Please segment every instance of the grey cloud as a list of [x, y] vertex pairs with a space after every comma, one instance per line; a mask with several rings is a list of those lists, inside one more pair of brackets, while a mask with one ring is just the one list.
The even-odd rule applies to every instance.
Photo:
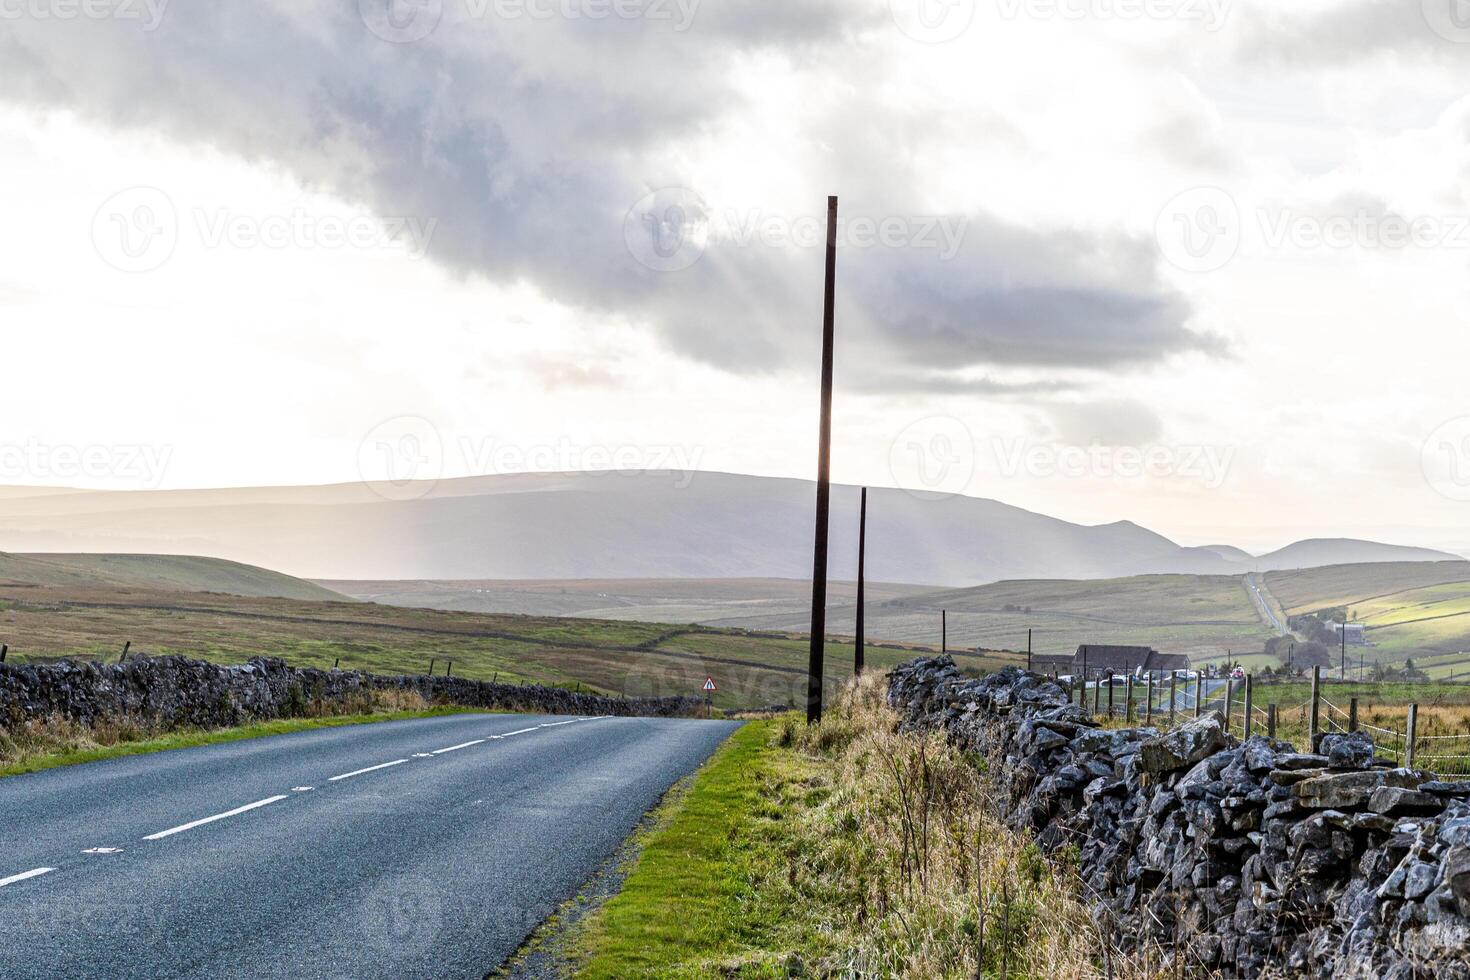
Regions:
[[1441, 53], [1449, 60], [1462, 61], [1464, 54], [1463, 47], [1436, 33], [1429, 21], [1432, 3], [1441, 3], [1446, 19], [1458, 0], [1350, 0], [1314, 10], [1294, 8], [1289, 4], [1269, 3], [1241, 13], [1231, 23], [1241, 59], [1291, 67], [1306, 67], [1341, 64], [1379, 53]]
[[[499, 282], [531, 281], [549, 297], [591, 313], [649, 323], [673, 350], [743, 373], [809, 365], [820, 311], [820, 248], [776, 248], [716, 239], [689, 269], [662, 273], [639, 263], [624, 241], [625, 215], [651, 189], [699, 184], [670, 159], [667, 146], [708, 131], [742, 105], [737, 72], [750, 52], [786, 47], [805, 64], [822, 64], [874, 22], [874, 8], [826, 0], [749, 0], [741, 5], [702, 3], [688, 32], [664, 22], [470, 18], [464, 0], [446, 0], [444, 17], [430, 36], [410, 44], [388, 44], [365, 29], [356, 0], [266, 0], [243, 5], [170, 4], [157, 32], [123, 21], [10, 20], [0, 39], [0, 98], [66, 108], [113, 126], [150, 129], [272, 166], [386, 215], [436, 220], [429, 256], [449, 269]], [[1190, 307], [1158, 279], [1153, 248], [1127, 237], [1018, 229], [973, 213], [958, 251], [947, 260], [924, 248], [876, 248], [846, 252], [841, 299], [850, 342], [878, 363], [911, 368], [916, 385], [935, 371], [987, 365], [1112, 366], [1147, 363], [1187, 350], [1219, 351], [1220, 342], [1187, 329]], [[832, 112], [832, 127], [810, 137], [832, 147], [832, 184], [855, 188], [858, 207], [874, 215], [911, 213], [911, 207], [890, 197], [912, 173], [903, 131], [923, 121], [879, 107], [858, 86]]]
[[1143, 403], [1131, 400], [1100, 400], [1090, 402], [1053, 405], [1049, 413], [1059, 439], [1063, 442], [1074, 445], [1146, 446], [1157, 442], [1162, 433], [1162, 422], [1153, 409]]

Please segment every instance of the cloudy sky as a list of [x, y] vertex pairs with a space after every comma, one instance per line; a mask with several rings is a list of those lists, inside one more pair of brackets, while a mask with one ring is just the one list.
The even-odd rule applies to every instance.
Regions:
[[1459, 0], [349, 0], [271, 0], [225, 5], [139, 0], [0, 0], [0, 303], [7, 367], [0, 390], [0, 482], [131, 488], [337, 482], [413, 470], [437, 477], [534, 469], [664, 466], [812, 476], [825, 195], [840, 195], [835, 479], [969, 493], [1091, 524], [1131, 518], [1186, 542], [1269, 548], [1303, 535], [1346, 534], [1470, 550], [1470, 339], [1464, 329], [1470, 252], [1470, 6]]

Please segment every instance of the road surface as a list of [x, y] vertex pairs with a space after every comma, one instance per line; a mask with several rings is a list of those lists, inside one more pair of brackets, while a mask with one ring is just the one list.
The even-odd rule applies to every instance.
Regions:
[[1263, 581], [1258, 581], [1253, 573], [1247, 573], [1245, 577], [1246, 589], [1263, 619], [1282, 636], [1290, 636], [1290, 630], [1282, 623], [1273, 610], [1270, 603], [1271, 596]]
[[595, 872], [671, 785], [703, 761], [736, 726], [732, 723], [683, 720], [485, 715], [459, 715], [331, 729], [144, 755], [0, 780], [0, 978], [481, 978], [503, 961], [541, 921]]

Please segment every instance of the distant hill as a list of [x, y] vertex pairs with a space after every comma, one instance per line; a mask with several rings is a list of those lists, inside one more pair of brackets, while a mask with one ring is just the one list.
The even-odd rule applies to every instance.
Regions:
[[[205, 555], [272, 568], [311, 579], [497, 579], [720, 578], [801, 579], [810, 576], [814, 488], [810, 481], [710, 473], [646, 472], [496, 475], [381, 488], [365, 484], [217, 490], [0, 494], [0, 549], [30, 552], [114, 552]], [[1351, 558], [1332, 557], [1322, 544], [1296, 552], [1291, 547], [1248, 564], [1212, 549], [1184, 547], [1129, 520], [1087, 527], [988, 499], [878, 488], [869, 492], [869, 579], [953, 588], [1020, 578], [1115, 578], [1147, 573], [1234, 574], [1308, 560], [1319, 550], [1325, 562], [1396, 557], [1404, 550], [1353, 541]], [[833, 487], [831, 576], [840, 580], [855, 578], [858, 487]]]
[[319, 585], [270, 570], [220, 559], [192, 556], [65, 554], [31, 554], [21, 555], [0, 553], [0, 584], [29, 586], [96, 587], [125, 587], [178, 592], [216, 592], [248, 597], [271, 597], [311, 600], [343, 600], [347, 597]]
[[1460, 556], [1429, 549], [1391, 545], [1359, 540], [1335, 538], [1303, 540], [1251, 560], [1254, 567], [1262, 571], [1308, 568], [1331, 565], [1398, 562], [1434, 562], [1459, 560]]
[[1237, 562], [1250, 562], [1254, 556], [1240, 548], [1228, 545], [1206, 545], [1202, 549], [1214, 553], [1228, 561]]

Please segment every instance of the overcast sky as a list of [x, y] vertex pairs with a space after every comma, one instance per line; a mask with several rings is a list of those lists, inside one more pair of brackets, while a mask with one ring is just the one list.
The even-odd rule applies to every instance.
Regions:
[[825, 195], [841, 195], [834, 478], [988, 497], [1088, 524], [1130, 518], [1183, 541], [1271, 548], [1299, 536], [1343, 534], [1470, 550], [1470, 341], [1465, 328], [1470, 247], [1470, 14], [1446, 0], [710, 0], [276, 0], [224, 5], [138, 0], [0, 0], [0, 300], [6, 368], [0, 388], [0, 482], [129, 488], [249, 485], [612, 466], [677, 466], [809, 478], [813, 471]]

